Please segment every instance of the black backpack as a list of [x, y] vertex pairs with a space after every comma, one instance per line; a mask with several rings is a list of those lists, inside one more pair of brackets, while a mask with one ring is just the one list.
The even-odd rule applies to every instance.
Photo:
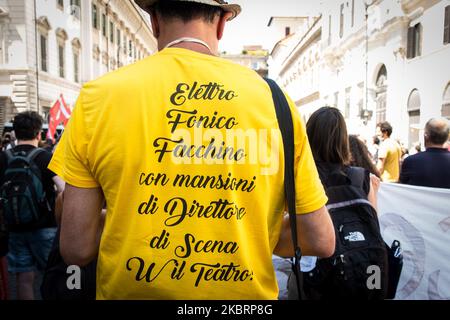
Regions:
[[[321, 175], [326, 192], [329, 199], [327, 206], [335, 228], [336, 238], [336, 246], [334, 254], [329, 258], [318, 260], [315, 269], [304, 273], [304, 290], [308, 298], [313, 300], [350, 299], [379, 300], [387, 298], [388, 288], [388, 249], [380, 233], [380, 228], [376, 212], [368, 200], [367, 195], [363, 188], [364, 180], [368, 178], [364, 169], [353, 167], [344, 169], [336, 168]], [[373, 274], [376, 278], [370, 278]]]
[[7, 165], [0, 189], [0, 197], [4, 220], [8, 226], [16, 226], [31, 225], [38, 222], [46, 212], [51, 210], [48, 202], [43, 184], [41, 171], [35, 163], [34, 159], [45, 150], [37, 148], [28, 153], [24, 152], [13, 152], [11, 149], [5, 152], [7, 159]]
[[69, 301], [68, 300], [96, 300], [96, 273], [97, 259], [84, 267], [80, 268], [80, 282], [81, 288], [72, 290], [68, 288], [67, 282], [70, 276], [67, 271], [69, 266], [64, 261], [60, 253], [59, 238], [60, 240], [60, 229], [58, 228], [47, 262], [47, 265], [43, 274], [42, 283], [40, 289], [41, 295], [44, 300]]

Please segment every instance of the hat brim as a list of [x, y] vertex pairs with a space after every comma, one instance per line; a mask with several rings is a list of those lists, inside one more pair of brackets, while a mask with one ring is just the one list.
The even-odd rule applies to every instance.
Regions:
[[[240, 5], [236, 4], [220, 4], [212, 0], [213, 1], [203, 0], [180, 0], [178, 1], [192, 2], [205, 4], [222, 8], [224, 11], [233, 13], [232, 14], [232, 16], [227, 20], [230, 21], [232, 20], [239, 15], [242, 10]], [[136, 4], [143, 9], [143, 10], [148, 12], [149, 7], [150, 7], [160, 0], [135, 0]]]

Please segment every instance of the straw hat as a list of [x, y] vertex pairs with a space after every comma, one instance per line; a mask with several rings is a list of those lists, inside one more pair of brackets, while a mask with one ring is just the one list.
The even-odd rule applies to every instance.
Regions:
[[[179, 1], [192, 2], [204, 4], [214, 6], [221, 7], [224, 11], [229, 12], [230, 12], [234, 15], [228, 20], [231, 20], [235, 18], [241, 12], [241, 8], [240, 5], [236, 4], [229, 4], [225, 1], [221, 0], [170, 0], [173, 1]], [[156, 2], [161, 1], [165, 1], [163, 0], [135, 0], [136, 4], [140, 6], [143, 10], [147, 11], [149, 7], [155, 4]]]

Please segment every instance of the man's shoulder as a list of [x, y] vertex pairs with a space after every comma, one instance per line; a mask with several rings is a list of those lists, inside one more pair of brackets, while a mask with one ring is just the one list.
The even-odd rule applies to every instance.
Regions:
[[136, 82], [142, 80], [140, 77], [147, 69], [151, 69], [158, 64], [158, 60], [157, 56], [151, 56], [144, 59], [128, 65], [122, 67], [116, 70], [106, 73], [106, 74], [84, 84], [83, 88], [86, 93], [93, 89], [110, 88], [115, 85], [118, 88], [122, 87], [126, 87], [131, 84], [133, 84], [129, 82]]
[[39, 153], [38, 157], [44, 159], [49, 160], [51, 159], [53, 154], [49, 151], [43, 148], [39, 148]]
[[404, 163], [409, 164], [419, 164], [427, 161], [432, 155], [429, 153], [425, 152], [421, 152], [416, 154], [408, 156], [404, 161]]

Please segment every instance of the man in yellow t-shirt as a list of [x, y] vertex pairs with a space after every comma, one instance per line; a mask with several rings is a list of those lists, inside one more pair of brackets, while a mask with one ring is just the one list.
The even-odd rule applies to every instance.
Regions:
[[[225, 23], [240, 12], [240, 6], [213, 0], [182, 0], [172, 1], [143, 0], [135, 2], [151, 14], [152, 26], [160, 52], [133, 65], [122, 68], [83, 86], [71, 119], [49, 167], [68, 182], [64, 195], [60, 243], [62, 256], [68, 264], [85, 265], [98, 256], [97, 277], [97, 299], [276, 299], [279, 293], [271, 258], [273, 253], [284, 256], [293, 256], [288, 220], [284, 214], [285, 198], [283, 189], [284, 165], [281, 139], [270, 89], [264, 80], [251, 70], [217, 57], [218, 42], [222, 37]], [[303, 124], [293, 104], [289, 99], [294, 122], [298, 227], [300, 231], [299, 242], [305, 255], [330, 256], [334, 250], [334, 228], [325, 206], [327, 200], [316, 170]], [[105, 200], [107, 211], [103, 227], [100, 213]]]
[[394, 140], [390, 138], [393, 130], [389, 122], [382, 122], [377, 125], [377, 136], [379, 136], [382, 142], [379, 148], [378, 155], [378, 160], [377, 167], [379, 170], [381, 175], [382, 181], [387, 182], [398, 182], [400, 175], [400, 162], [402, 154], [401, 148], [399, 144]]

